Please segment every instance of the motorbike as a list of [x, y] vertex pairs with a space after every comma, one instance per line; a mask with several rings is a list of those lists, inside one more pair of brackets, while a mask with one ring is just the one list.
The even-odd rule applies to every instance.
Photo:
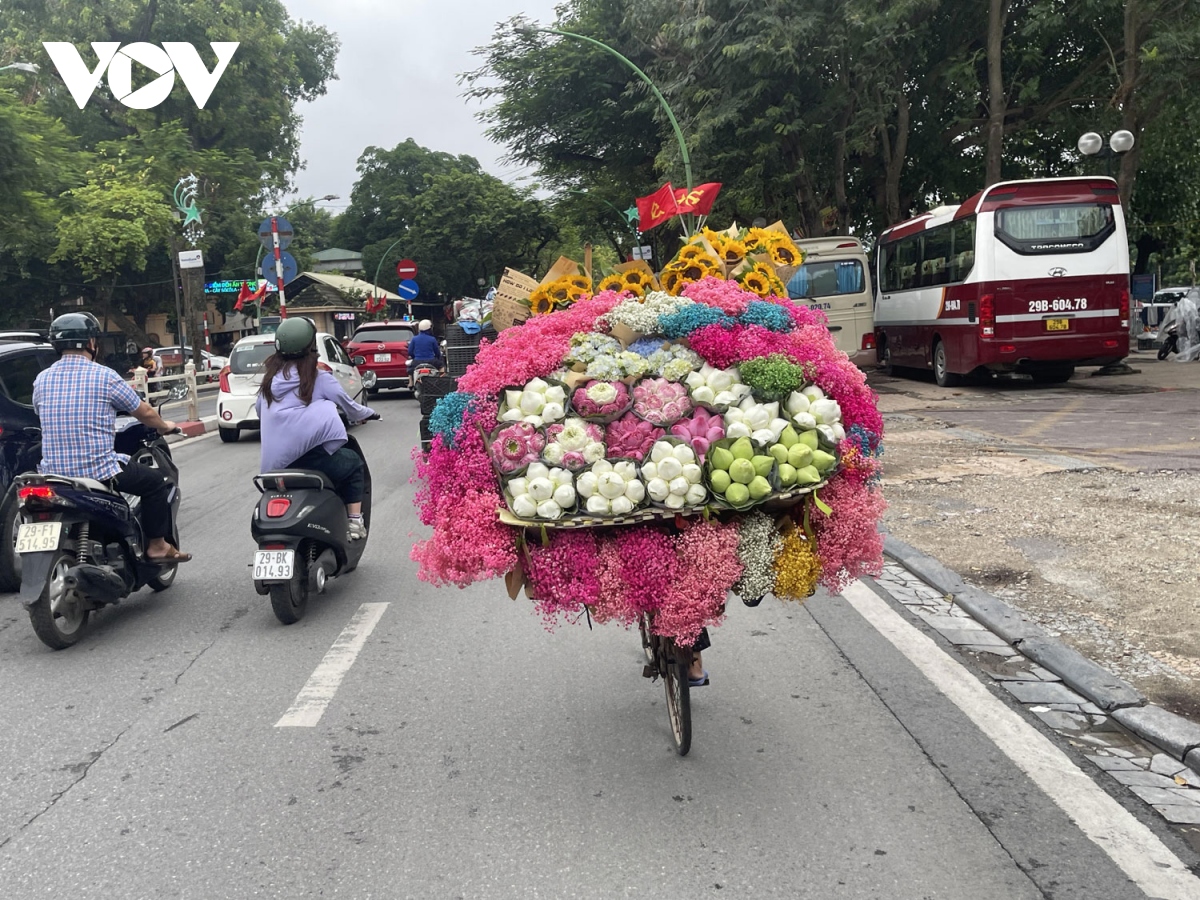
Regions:
[[[324, 592], [330, 578], [350, 573], [357, 567], [365, 549], [367, 538], [351, 541], [348, 534], [346, 509], [328, 477], [316, 470], [286, 469], [256, 475], [253, 481], [261, 496], [251, 519], [251, 534], [257, 545], [253, 565], [253, 583], [258, 595], [269, 595], [273, 613], [285, 625], [297, 623], [305, 614], [310, 596]], [[371, 509], [371, 476], [361, 447], [352, 435], [344, 446], [362, 458], [365, 479], [362, 514], [369, 538]]]
[[[152, 561], [145, 555], [146, 542], [140, 518], [141, 497], [119, 493], [110, 483], [84, 478], [32, 473], [14, 478], [19, 505], [15, 548], [22, 565], [20, 601], [28, 612], [35, 634], [48, 646], [55, 650], [71, 647], [84, 635], [91, 613], [117, 603], [147, 585], [156, 593], [168, 589], [175, 580], [177, 564]], [[181, 499], [178, 469], [162, 434], [130, 417], [119, 417], [113, 448], [132, 460], [162, 471], [172, 484], [170, 492], [171, 532], [165, 539], [178, 547], [177, 513]]]
[[1161, 345], [1157, 353], [1157, 359], [1166, 360], [1170, 355], [1178, 352], [1178, 331], [1179, 319], [1174, 306], [1164, 316], [1160, 323], [1158, 332], [1161, 339]]
[[410, 371], [409, 376], [412, 394], [415, 400], [420, 400], [421, 382], [425, 377], [440, 375], [443, 370], [431, 361], [420, 361], [418, 362], [410, 362], [409, 367]]

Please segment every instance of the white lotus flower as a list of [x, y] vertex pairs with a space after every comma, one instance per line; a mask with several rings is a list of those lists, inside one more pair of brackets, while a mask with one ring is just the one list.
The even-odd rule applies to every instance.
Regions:
[[646, 489], [651, 499], [657, 502], [664, 502], [669, 493], [670, 489], [667, 481], [661, 478], [655, 477], [647, 482]]
[[793, 391], [790, 395], [786, 403], [786, 408], [788, 412], [794, 416], [800, 413], [804, 413], [809, 411], [810, 403], [809, 399], [801, 392], [797, 391]]
[[682, 509], [685, 505], [685, 498], [677, 494], [669, 494], [663, 504], [670, 509]]
[[542, 417], [538, 415], [529, 415], [524, 417], [523, 421], [538, 428], [542, 427], [545, 423]]
[[690, 463], [683, 466], [681, 476], [686, 479], [688, 483], [693, 485], [699, 483], [702, 477], [702, 470], [700, 466], [694, 463]]
[[727, 425], [725, 430], [727, 438], [732, 438], [751, 437], [752, 431], [749, 426], [742, 422], [737, 422]]
[[530, 497], [539, 503], [543, 502], [551, 498], [554, 492], [554, 486], [548, 478], [542, 477], [528, 480], [528, 493]]
[[513, 498], [512, 508], [514, 513], [521, 518], [529, 519], [537, 516], [537, 504], [527, 493]]
[[833, 424], [831, 427], [838, 442], [840, 442], [846, 438], [846, 433], [842, 423], [838, 422]]
[[695, 462], [695, 451], [687, 444], [681, 443], [673, 446], [672, 454], [676, 460], [684, 464]]
[[549, 461], [556, 464], [561, 464], [565, 451], [561, 444], [554, 442], [550, 442], [545, 448], [543, 452], [544, 457]]
[[564, 406], [566, 402], [566, 393], [564, 388], [559, 385], [554, 385], [547, 388], [545, 395], [547, 404], [557, 404], [560, 406]]
[[773, 433], [777, 442], [783, 431], [783, 430], [787, 428], [789, 423], [784, 418], [775, 418], [768, 426]]
[[700, 403], [714, 404], [716, 401], [716, 395], [711, 387], [704, 385], [692, 391], [691, 396], [695, 402]]
[[744, 411], [739, 407], [734, 406], [724, 413], [724, 420], [727, 431], [729, 425], [735, 423], [741, 423], [744, 418]]
[[689, 373], [685, 380], [689, 390], [694, 390], [704, 386], [706, 382], [704, 375], [700, 372], [693, 371]]
[[511, 408], [519, 408], [522, 391], [511, 389], [505, 390], [505, 405]]
[[686, 504], [691, 506], [695, 506], [703, 503], [708, 493], [702, 484], [692, 484], [688, 489], [684, 499]]
[[587, 512], [594, 514], [606, 514], [610, 512], [611, 508], [610, 501], [596, 493], [588, 498], [586, 506]]
[[618, 394], [617, 390], [613, 385], [606, 382], [598, 382], [586, 389], [586, 394], [587, 398], [598, 405], [603, 406], [612, 402], [617, 398]]
[[724, 391], [729, 390], [733, 383], [733, 377], [729, 372], [721, 370], [716, 370], [707, 380], [707, 386], [716, 391]]
[[673, 456], [667, 456], [659, 462], [657, 471], [658, 477], [668, 481], [668, 482], [680, 476], [682, 472], [682, 464]]
[[624, 495], [625, 491], [625, 481], [617, 472], [603, 473], [599, 478], [597, 489], [600, 495], [606, 499], [611, 500]]
[[660, 463], [665, 459], [673, 455], [673, 446], [670, 442], [660, 441], [652, 445], [650, 457], [652, 462], [656, 463]]
[[520, 421], [525, 417], [519, 406], [516, 406], [508, 409], [499, 417], [501, 421], [510, 422]]
[[648, 481], [658, 477], [657, 467], [657, 463], [652, 461], [643, 464], [641, 468], [642, 478]]
[[802, 431], [815, 429], [818, 424], [814, 416], [807, 412], [796, 414], [794, 418], [796, 428]]
[[802, 389], [801, 393], [812, 403], [818, 400], [825, 399], [825, 394], [822, 389], [813, 384]]
[[536, 415], [540, 413], [545, 405], [545, 398], [544, 394], [533, 390], [525, 389], [520, 396], [519, 407], [524, 415]]
[[751, 434], [751, 439], [756, 442], [763, 445], [769, 445], [775, 442], [775, 433], [769, 428], [755, 430]]
[[591, 442], [583, 449], [583, 455], [586, 462], [590, 463], [594, 463], [602, 459], [606, 451], [604, 444], [597, 442]]
[[767, 429], [770, 423], [772, 418], [767, 409], [762, 406], [757, 406], [745, 411], [744, 422], [754, 430]]
[[565, 450], [583, 450], [591, 440], [582, 419], [573, 417], [565, 422], [562, 429], [558, 434], [555, 442]]
[[685, 496], [690, 486], [689, 482], [681, 475], [670, 481], [668, 485], [670, 493], [676, 495]]
[[552, 500], [565, 510], [574, 506], [576, 501], [576, 494], [575, 489], [572, 485], [566, 484], [561, 484], [555, 489]]
[[514, 497], [527, 493], [527, 479], [524, 477], [514, 478], [508, 482], [508, 488], [510, 493]]
[[841, 420], [842, 413], [840, 407], [836, 401], [827, 398], [815, 401], [810, 408], [811, 414], [815, 417], [819, 424], [831, 425]]
[[537, 514], [540, 519], [555, 520], [562, 517], [563, 513], [563, 509], [554, 499], [550, 499], [543, 502], [537, 506]]
[[565, 415], [565, 411], [564, 406], [560, 403], [548, 402], [542, 409], [541, 417], [547, 423], [553, 423], [562, 419]]
[[640, 480], [634, 480], [626, 482], [626, 488], [625, 497], [630, 500], [634, 504], [640, 504], [644, 499], [646, 495], [646, 487]]
[[613, 465], [611, 461], [605, 459], [597, 462], [592, 468], [592, 472], [597, 475], [613, 471]]
[[550, 478], [551, 472], [550, 468], [540, 462], [535, 461], [529, 465], [526, 471], [526, 479], [541, 478]]
[[610, 504], [610, 512], [614, 515], [625, 515], [631, 513], [634, 508], [634, 502], [625, 496], [621, 496], [613, 499]]
[[576, 483], [576, 488], [579, 496], [585, 499], [591, 499], [596, 493], [598, 485], [598, 475], [593, 471], [581, 474]]
[[535, 378], [526, 384], [525, 389], [539, 393], [544, 395], [550, 387], [549, 384], [540, 378]]
[[731, 406], [737, 402], [737, 398], [731, 391], [721, 391], [715, 395], [712, 404], [718, 406]]

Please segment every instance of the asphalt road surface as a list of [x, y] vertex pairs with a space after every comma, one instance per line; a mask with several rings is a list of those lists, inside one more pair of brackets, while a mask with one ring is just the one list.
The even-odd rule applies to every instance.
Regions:
[[434, 589], [417, 580], [407, 552], [420, 529], [412, 504], [410, 451], [418, 429], [414, 402], [385, 396], [375, 402], [385, 419], [357, 429], [373, 467], [377, 501], [370, 541], [360, 569], [313, 600], [302, 623], [284, 628], [251, 586], [248, 524], [260, 444], [252, 435], [228, 446], [211, 436], [175, 445], [183, 472], [184, 547], [197, 555], [164, 594], [142, 593], [97, 617], [80, 645], [56, 654], [37, 641], [15, 596], [0, 597], [0, 898], [448, 898], [775, 897], [986, 900], [1200, 898], [1196, 855], [1140, 804], [1101, 781], [1073, 749], [1045, 733], [866, 586], [799, 606], [769, 600], [754, 610], [735, 602], [706, 659], [713, 685], [693, 691], [694, 743], [686, 759], [673, 753], [661, 684], [642, 679], [638, 636], [615, 627], [578, 625], [547, 634], [525, 599], [512, 603], [499, 582], [467, 589]]

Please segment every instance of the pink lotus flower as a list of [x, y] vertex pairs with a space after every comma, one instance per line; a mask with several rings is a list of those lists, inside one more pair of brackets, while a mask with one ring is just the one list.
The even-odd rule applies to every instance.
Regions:
[[572, 407], [577, 414], [586, 418], [602, 418], [615, 415], [629, 405], [629, 388], [622, 382], [610, 382], [594, 380], [575, 389], [572, 395]]
[[671, 427], [671, 433], [689, 443], [703, 462], [708, 450], [713, 442], [723, 439], [725, 434], [723, 417], [702, 407], [697, 407], [690, 418], [680, 420]]
[[499, 430], [491, 441], [490, 452], [495, 465], [502, 474], [510, 474], [539, 459], [545, 446], [545, 436], [531, 424], [523, 422], [516, 422]]
[[649, 452], [654, 443], [665, 434], [664, 430], [644, 420], [630, 412], [615, 421], [608, 424], [605, 434], [605, 440], [608, 450], [608, 457], [615, 459], [630, 459], [641, 462]]
[[647, 378], [640, 381], [633, 389], [634, 404], [633, 411], [638, 415], [657, 425], [669, 425], [691, 411], [692, 403], [686, 385], [682, 383], [669, 381], [664, 378]]

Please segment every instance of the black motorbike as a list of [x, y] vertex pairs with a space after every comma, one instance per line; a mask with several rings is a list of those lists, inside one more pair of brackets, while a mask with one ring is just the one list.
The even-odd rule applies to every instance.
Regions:
[[1178, 352], [1178, 330], [1179, 322], [1176, 307], [1172, 307], [1164, 316], [1160, 323], [1158, 332], [1161, 339], [1161, 345], [1157, 353], [1157, 358], [1164, 361], [1171, 355]]
[[[351, 572], [356, 568], [365, 550], [367, 538], [351, 541], [348, 534], [346, 509], [328, 477], [316, 470], [286, 469], [256, 475], [253, 482], [262, 495], [254, 511], [251, 523], [251, 534], [257, 545], [253, 566], [254, 587], [259, 595], [269, 595], [273, 611], [282, 624], [294, 624], [304, 616], [310, 595], [323, 593], [330, 578]], [[371, 475], [361, 448], [352, 435], [344, 446], [362, 458], [365, 479], [362, 514], [369, 536], [371, 509]]]
[[[28, 611], [34, 631], [47, 646], [57, 650], [72, 646], [82, 637], [92, 612], [120, 601], [148, 584], [155, 592], [167, 589], [175, 580], [177, 564], [152, 561], [145, 556], [146, 542], [140, 518], [141, 497], [119, 493], [111, 484], [91, 479], [32, 473], [14, 479], [20, 507], [15, 549], [21, 562], [21, 602]], [[171, 533], [165, 539], [178, 547], [177, 515], [181, 497], [178, 471], [167, 443], [157, 431], [129, 417], [119, 417], [114, 445], [117, 452], [127, 454], [131, 460], [162, 471], [170, 480]]]

